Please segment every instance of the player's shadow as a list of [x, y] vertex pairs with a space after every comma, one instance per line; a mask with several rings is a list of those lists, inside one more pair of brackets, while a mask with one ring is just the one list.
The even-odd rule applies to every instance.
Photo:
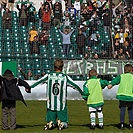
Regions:
[[[110, 126], [120, 129], [120, 124], [109, 124], [104, 126], [108, 127], [112, 127]], [[129, 128], [129, 125], [128, 124], [124, 124], [124, 128]]]
[[41, 127], [45, 126], [42, 124], [38, 125], [16, 125], [16, 130], [17, 128], [21, 128], [34, 127], [38, 127], [43, 126]]

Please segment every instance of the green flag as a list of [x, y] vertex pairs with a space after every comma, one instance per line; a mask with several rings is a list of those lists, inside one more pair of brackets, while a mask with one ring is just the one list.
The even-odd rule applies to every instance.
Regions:
[[12, 62], [0, 62], [0, 75], [3, 75], [6, 69], [7, 69], [11, 70], [14, 74], [15, 77], [17, 73], [17, 65], [15, 61], [10, 61]]

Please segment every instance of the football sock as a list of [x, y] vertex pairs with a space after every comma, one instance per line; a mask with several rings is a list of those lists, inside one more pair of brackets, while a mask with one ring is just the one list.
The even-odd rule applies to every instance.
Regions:
[[125, 115], [126, 107], [121, 107], [120, 110], [120, 122], [123, 123], [124, 123], [125, 119]]
[[102, 111], [97, 113], [98, 115], [99, 124], [100, 126], [103, 125], [103, 115]]
[[93, 111], [92, 113], [90, 113], [91, 125], [96, 125], [95, 121], [96, 117], [96, 115]]

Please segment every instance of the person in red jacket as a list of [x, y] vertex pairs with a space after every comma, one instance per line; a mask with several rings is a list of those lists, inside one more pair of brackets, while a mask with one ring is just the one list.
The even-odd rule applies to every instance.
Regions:
[[49, 31], [50, 30], [51, 20], [51, 7], [50, 9], [48, 5], [45, 5], [44, 9], [42, 9], [42, 27], [46, 27]]

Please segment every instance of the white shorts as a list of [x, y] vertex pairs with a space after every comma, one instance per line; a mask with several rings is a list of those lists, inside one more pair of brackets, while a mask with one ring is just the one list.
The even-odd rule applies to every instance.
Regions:
[[102, 107], [92, 108], [94, 107], [89, 107], [89, 112], [93, 112], [102, 111]]

